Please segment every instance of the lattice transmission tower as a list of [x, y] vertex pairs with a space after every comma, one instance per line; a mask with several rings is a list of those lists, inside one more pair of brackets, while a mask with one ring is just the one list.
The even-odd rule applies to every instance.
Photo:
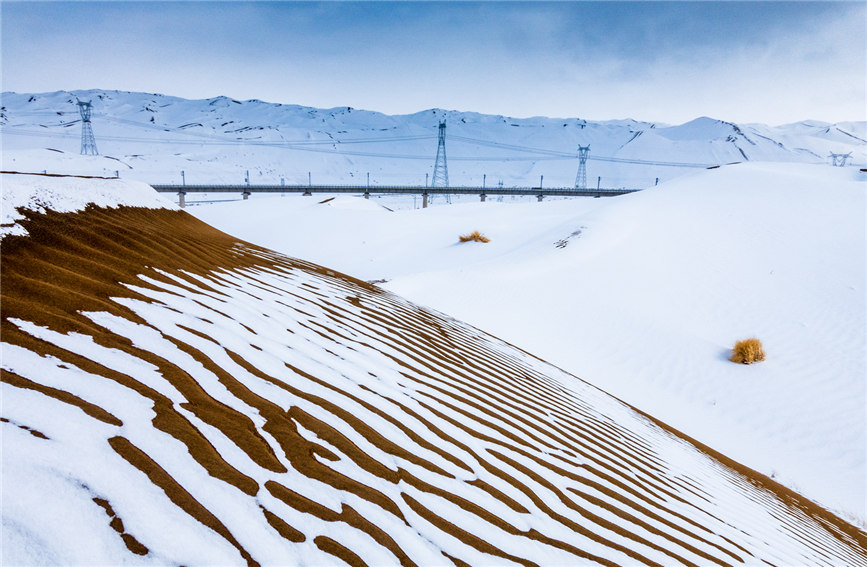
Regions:
[[578, 150], [579, 164], [578, 171], [576, 176], [575, 187], [576, 190], [583, 190], [587, 188], [586, 177], [586, 164], [590, 148], [590, 146], [579, 146]]
[[98, 155], [98, 153], [91, 124], [91, 118], [92, 106], [91, 101], [83, 102], [77, 99], [77, 102], [82, 122], [81, 143], [81, 155]]
[[833, 166], [842, 167], [846, 166], [846, 160], [851, 157], [851, 152], [846, 154], [830, 152], [829, 158], [830, 156]]
[[431, 187], [449, 187], [448, 173], [446, 157], [445, 139], [446, 125], [445, 119], [439, 122], [438, 145], [435, 163], [431, 185]]

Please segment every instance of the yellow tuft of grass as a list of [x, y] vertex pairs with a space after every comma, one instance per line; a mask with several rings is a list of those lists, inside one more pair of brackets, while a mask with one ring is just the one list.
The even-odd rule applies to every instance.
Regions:
[[751, 364], [758, 361], [764, 361], [766, 356], [761, 341], [756, 338], [749, 338], [743, 340], [737, 341], [733, 348], [733, 352], [729, 359], [732, 362], [744, 364]]
[[490, 241], [490, 239], [482, 234], [477, 230], [469, 234], [460, 236], [459, 239], [460, 242], [470, 242], [470, 241], [486, 243]]

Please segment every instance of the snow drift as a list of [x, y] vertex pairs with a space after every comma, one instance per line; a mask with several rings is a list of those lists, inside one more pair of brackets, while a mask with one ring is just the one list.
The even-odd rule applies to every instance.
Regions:
[[[725, 565], [737, 563], [867, 565], [867, 535], [797, 494], [697, 444], [586, 383], [487, 334], [345, 275], [237, 240], [180, 211], [121, 205], [109, 209], [98, 202], [78, 212], [21, 211], [25, 235], [7, 235], [2, 239], [3, 563], [282, 564], [482, 564]], [[38, 186], [61, 189], [64, 179], [43, 179]], [[20, 178], [3, 176], [4, 189]]]

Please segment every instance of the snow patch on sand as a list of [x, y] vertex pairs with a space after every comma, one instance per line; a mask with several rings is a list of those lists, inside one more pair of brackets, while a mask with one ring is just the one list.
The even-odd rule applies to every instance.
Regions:
[[55, 177], [42, 175], [2, 174], [0, 181], [2, 188], [2, 205], [0, 205], [0, 238], [9, 235], [27, 235], [26, 230], [17, 222], [25, 217], [17, 210], [21, 208], [41, 213], [50, 210], [57, 212], [73, 212], [82, 210], [90, 204], [103, 207], [133, 206], [160, 209], [178, 209], [176, 205], [156, 192], [147, 184], [140, 182], [116, 179], [99, 179], [68, 177]]

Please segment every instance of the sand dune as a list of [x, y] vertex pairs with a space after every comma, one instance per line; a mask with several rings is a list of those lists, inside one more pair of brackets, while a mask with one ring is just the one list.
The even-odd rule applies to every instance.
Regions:
[[234, 564], [347, 564], [698, 565], [867, 565], [867, 535], [795, 493], [699, 445], [575, 377], [474, 328], [412, 304], [364, 282], [236, 240], [180, 211], [123, 206], [70, 212], [30, 212], [19, 222], [28, 234], [2, 239], [3, 564], [53, 563]]

